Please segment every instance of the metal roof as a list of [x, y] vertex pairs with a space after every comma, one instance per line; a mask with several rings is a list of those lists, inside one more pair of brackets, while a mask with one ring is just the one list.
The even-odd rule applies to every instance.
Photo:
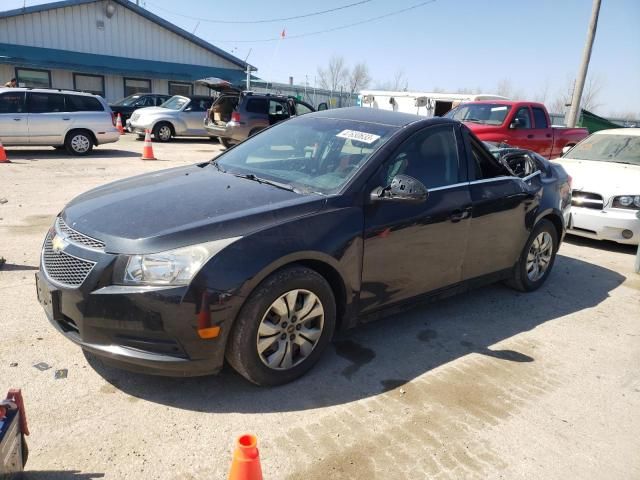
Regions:
[[[245, 69], [249, 65], [254, 71], [255, 68], [244, 61], [217, 47], [171, 23], [145, 9], [138, 6], [128, 0], [109, 0], [126, 8], [127, 8], [149, 20], [199, 46]], [[55, 2], [21, 8], [0, 12], [0, 19], [41, 12], [56, 9], [92, 3], [96, 3], [102, 0], [64, 0]]]

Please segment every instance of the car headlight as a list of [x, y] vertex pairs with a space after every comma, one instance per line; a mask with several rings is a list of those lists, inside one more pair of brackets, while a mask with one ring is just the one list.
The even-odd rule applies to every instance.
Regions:
[[129, 256], [124, 273], [124, 284], [150, 285], [187, 285], [206, 262], [223, 249], [242, 237], [233, 237], [162, 252]]
[[621, 196], [614, 197], [612, 204], [612, 208], [635, 209], [640, 209], [640, 195], [627, 195]]

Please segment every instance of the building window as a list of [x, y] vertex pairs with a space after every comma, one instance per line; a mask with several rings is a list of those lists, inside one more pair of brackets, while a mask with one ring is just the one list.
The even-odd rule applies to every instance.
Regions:
[[74, 89], [79, 91], [91, 93], [97, 95], [104, 96], [105, 89], [104, 88], [104, 77], [99, 75], [94, 75], [73, 73], [74, 85]]
[[168, 91], [169, 95], [173, 95], [192, 96], [192, 85], [188, 83], [175, 82], [169, 81], [168, 84]]
[[151, 80], [128, 78], [124, 78], [124, 97], [138, 93], [151, 93]]
[[30, 69], [16, 68], [16, 77], [19, 87], [44, 88], [51, 88], [51, 73], [47, 70], [38, 70]]

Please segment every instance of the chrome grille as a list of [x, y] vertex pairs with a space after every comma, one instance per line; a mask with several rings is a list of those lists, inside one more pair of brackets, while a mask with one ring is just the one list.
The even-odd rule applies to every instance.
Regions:
[[603, 198], [600, 194], [588, 192], [578, 191], [572, 191], [572, 206], [580, 207], [584, 208], [597, 209], [602, 210], [604, 206]]
[[49, 278], [62, 285], [72, 287], [77, 287], [81, 285], [87, 277], [95, 265], [95, 262], [90, 261], [77, 258], [62, 251], [57, 252], [53, 250], [51, 235], [48, 234], [45, 240], [42, 256], [43, 269]]
[[60, 216], [56, 220], [56, 228], [58, 232], [70, 242], [88, 247], [94, 249], [104, 249], [105, 245], [102, 241], [93, 238], [76, 231], [68, 226]]

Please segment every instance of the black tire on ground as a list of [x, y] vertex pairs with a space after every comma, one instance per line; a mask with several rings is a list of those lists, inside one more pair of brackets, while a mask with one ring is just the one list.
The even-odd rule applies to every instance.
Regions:
[[249, 132], [249, 137], [251, 137], [256, 134], [260, 132], [263, 128], [255, 128]]
[[141, 141], [143, 141], [145, 139], [145, 135], [137, 134], [136, 140]]
[[234, 141], [227, 138], [219, 137], [219, 140], [222, 145], [226, 148], [230, 148], [236, 144]]
[[161, 142], [169, 142], [174, 134], [173, 129], [168, 122], [160, 122], [154, 126], [153, 131], [153, 135], [155, 140]]
[[23, 468], [26, 464], [29, 456], [29, 450], [24, 433], [21, 436], [22, 462]]
[[65, 141], [65, 147], [69, 153], [78, 156], [84, 156], [90, 154], [94, 146], [94, 142], [92, 134], [85, 130], [74, 130], [67, 134]]
[[[518, 261], [513, 270], [513, 275], [511, 279], [507, 280], [506, 284], [517, 290], [524, 292], [534, 291], [543, 285], [552, 270], [559, 245], [557, 230], [552, 222], [542, 218], [534, 228], [522, 251]], [[527, 269], [527, 259], [533, 243], [544, 231], [550, 236], [552, 243], [551, 257], [547, 267], [542, 276], [536, 280], [529, 279]]]
[[[334, 332], [336, 320], [336, 306], [332, 289], [325, 279], [315, 271], [305, 267], [293, 265], [276, 272], [269, 276], [252, 292], [239, 314], [233, 326], [225, 353], [226, 359], [235, 370], [251, 382], [261, 386], [273, 386], [288, 383], [305, 374], [319, 359], [331, 340]], [[271, 306], [281, 295], [296, 289], [304, 289], [314, 294], [321, 303], [324, 310], [324, 321], [322, 331], [315, 347], [304, 360], [290, 368], [280, 370], [269, 368], [261, 359], [257, 348], [258, 329], [263, 318]]]

